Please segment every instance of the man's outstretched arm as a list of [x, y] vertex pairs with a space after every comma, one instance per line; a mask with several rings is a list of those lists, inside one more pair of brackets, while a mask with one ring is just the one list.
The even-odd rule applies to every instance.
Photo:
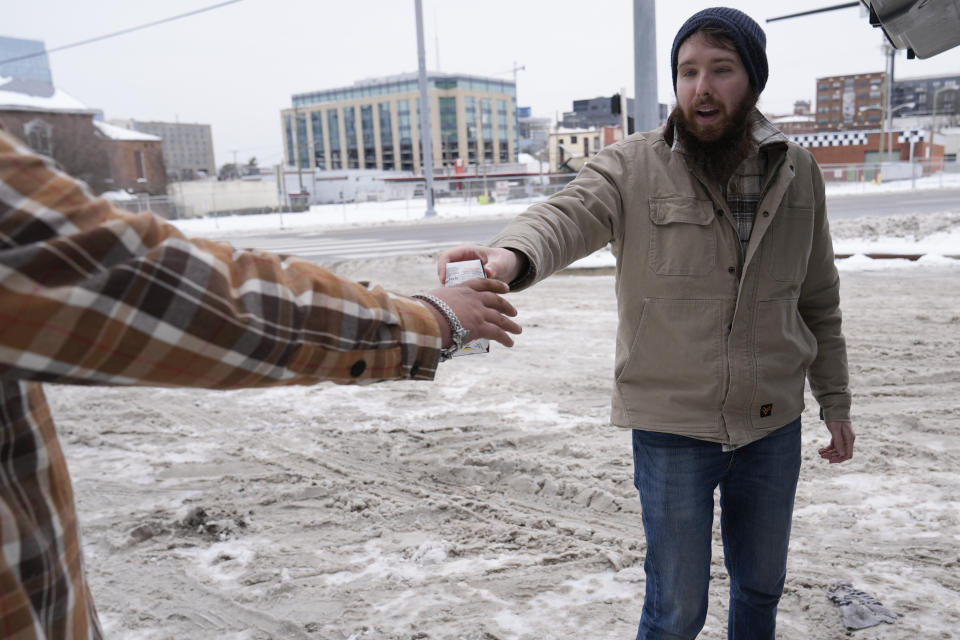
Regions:
[[[4, 134], [0, 134], [0, 378], [46, 381], [228, 388], [330, 381], [359, 382], [401, 378], [432, 379], [449, 330], [427, 304], [380, 288], [369, 290], [304, 260], [257, 251], [239, 251], [226, 244], [184, 237], [175, 227], [150, 214], [133, 215], [117, 209]], [[472, 335], [512, 344], [509, 334], [520, 330], [508, 317], [517, 313], [500, 295], [507, 288], [493, 281], [431, 291], [450, 305]]]

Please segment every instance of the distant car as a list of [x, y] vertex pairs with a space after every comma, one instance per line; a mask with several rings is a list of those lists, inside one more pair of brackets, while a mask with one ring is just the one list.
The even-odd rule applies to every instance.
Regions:
[[906, 49], [909, 57], [928, 58], [960, 45], [960, 0], [860, 0], [870, 10], [870, 22], [873, 26], [881, 28], [894, 46], [899, 49]]

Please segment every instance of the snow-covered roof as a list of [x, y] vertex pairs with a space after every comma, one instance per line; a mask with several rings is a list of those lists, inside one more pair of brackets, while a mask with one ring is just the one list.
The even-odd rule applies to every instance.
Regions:
[[602, 131], [602, 127], [588, 128], [580, 128], [558, 127], [550, 133], [563, 135], [570, 134], [597, 134]]
[[0, 108], [24, 110], [92, 113], [94, 110], [68, 94], [52, 85], [40, 81], [0, 76]]
[[814, 123], [816, 119], [815, 116], [807, 115], [793, 114], [774, 118], [770, 121], [774, 124], [801, 123]]
[[106, 138], [113, 140], [142, 141], [161, 141], [162, 139], [158, 136], [129, 129], [124, 128], [101, 121], [94, 121], [93, 124]]
[[116, 202], [136, 200], [138, 199], [128, 192], [121, 190], [116, 190], [114, 191], [108, 191], [100, 194], [101, 197]]

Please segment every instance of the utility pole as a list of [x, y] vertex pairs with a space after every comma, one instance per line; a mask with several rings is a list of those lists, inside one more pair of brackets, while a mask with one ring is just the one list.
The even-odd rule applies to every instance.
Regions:
[[[515, 90], [515, 99], [517, 99], [516, 92], [517, 82], [517, 75], [518, 71], [526, 70], [524, 65], [518, 66], [516, 61], [514, 61], [512, 71]], [[519, 101], [517, 100], [517, 106], [519, 106]]]
[[421, 162], [425, 180], [425, 186], [426, 206], [425, 217], [433, 217], [437, 215], [434, 206], [433, 173], [432, 141], [427, 76], [425, 57], [422, 5], [421, 0], [414, 0], [415, 4], [418, 52], [418, 67], [420, 102], [420, 135], [423, 152]]
[[877, 183], [882, 182], [882, 166], [884, 158], [886, 133], [887, 114], [889, 102], [887, 97], [890, 91], [889, 78], [888, 74], [884, 74], [883, 89], [883, 93], [881, 105], [881, 131], [879, 145], [878, 163], [876, 172], [873, 180]]
[[888, 141], [889, 152], [893, 151], [893, 101], [893, 95], [895, 84], [895, 76], [894, 71], [895, 59], [897, 50], [892, 46], [888, 46], [888, 91], [886, 97], [887, 101], [886, 105], [888, 122], [887, 121]]
[[655, 129], [659, 124], [660, 119], [657, 93], [655, 0], [634, 0], [634, 94], [635, 98], [633, 114], [635, 131], [647, 131]]
[[629, 116], [627, 107], [628, 101], [625, 86], [620, 89], [619, 101], [620, 99], [620, 109], [621, 119], [622, 135], [621, 139], [625, 139], [629, 135], [628, 128]]

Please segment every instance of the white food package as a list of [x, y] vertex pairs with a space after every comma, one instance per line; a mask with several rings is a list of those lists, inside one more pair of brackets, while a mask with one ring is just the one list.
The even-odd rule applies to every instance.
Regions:
[[[480, 259], [448, 263], [446, 267], [446, 279], [445, 286], [454, 286], [471, 279], [486, 277]], [[452, 354], [454, 356], [470, 355], [489, 352], [489, 341], [483, 337], [465, 343], [462, 348]]]

